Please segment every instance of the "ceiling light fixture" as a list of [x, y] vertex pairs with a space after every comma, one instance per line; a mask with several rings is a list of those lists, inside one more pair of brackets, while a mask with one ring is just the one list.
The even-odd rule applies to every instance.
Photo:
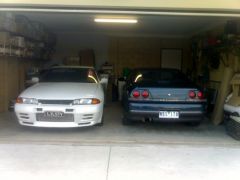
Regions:
[[113, 19], [105, 18], [98, 18], [94, 19], [95, 22], [102, 23], [127, 23], [134, 24], [138, 22], [136, 19], [120, 19], [114, 18], [116, 19], [112, 18]]

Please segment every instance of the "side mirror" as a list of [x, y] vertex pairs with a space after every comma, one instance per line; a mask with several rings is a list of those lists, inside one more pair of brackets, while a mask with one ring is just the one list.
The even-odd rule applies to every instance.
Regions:
[[31, 81], [32, 79], [32, 83], [38, 83], [39, 82], [39, 78], [37, 77], [32, 77]]

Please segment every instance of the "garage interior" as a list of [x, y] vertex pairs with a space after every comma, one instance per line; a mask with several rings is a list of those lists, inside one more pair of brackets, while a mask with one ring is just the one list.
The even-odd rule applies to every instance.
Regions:
[[[233, 144], [238, 143], [226, 135], [222, 121], [222, 112], [213, 109], [218, 97], [223, 95], [220, 90], [227, 69], [232, 68], [231, 72], [227, 75], [229, 79], [234, 72], [239, 72], [240, 68], [239, 58], [240, 24], [239, 18], [233, 17], [201, 16], [175, 16], [116, 14], [109, 15], [89, 13], [67, 13], [15, 12], [0, 12], [0, 85], [0, 141], [7, 141], [64, 142], [103, 143], [128, 142], [137, 143], [141, 142], [146, 143], [187, 143], [228, 143]], [[13, 113], [8, 111], [13, 101], [21, 91], [30, 85], [29, 78], [41, 71], [56, 64], [60, 65], [88, 65], [93, 66], [101, 73], [107, 71], [110, 75], [107, 91], [107, 103], [105, 109], [105, 123], [103, 127], [98, 127], [74, 129], [43, 129], [20, 127]], [[199, 127], [187, 127], [181, 124], [164, 124], [160, 123], [146, 124], [139, 124], [135, 126], [125, 127], [121, 125], [121, 116], [120, 91], [116, 93], [121, 83], [132, 68], [171, 67], [180, 69], [199, 85], [207, 89], [209, 101], [209, 106], [207, 118]], [[94, 22], [94, 18], [128, 18], [137, 19], [137, 24], [111, 24]], [[230, 85], [225, 85], [224, 93], [229, 94]], [[170, 57], [176, 61], [164, 61]]]

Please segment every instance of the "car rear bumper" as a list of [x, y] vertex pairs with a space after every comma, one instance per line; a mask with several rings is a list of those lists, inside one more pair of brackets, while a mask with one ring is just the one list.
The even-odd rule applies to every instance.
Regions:
[[[155, 104], [147, 103], [129, 103], [129, 109], [125, 112], [124, 116], [129, 119], [136, 121], [147, 119], [149, 119], [153, 121], [166, 122], [198, 122], [203, 120], [205, 115], [205, 106], [203, 103], [193, 104], [187, 104], [161, 103], [153, 103]], [[159, 115], [160, 111], [175, 111], [179, 112], [179, 118], [160, 118]]]
[[188, 111], [190, 112], [179, 111], [179, 118], [159, 118], [159, 111], [134, 111], [134, 110], [125, 114], [126, 117], [132, 120], [136, 120], [136, 121], [144, 119], [150, 119], [154, 121], [165, 122], [193, 122], [202, 121], [204, 118], [204, 113], [199, 111]]
[[[19, 104], [15, 104], [15, 111], [18, 121], [21, 125], [27, 126], [44, 127], [56, 127], [58, 128], [77, 127], [92, 126], [96, 124], [101, 123], [103, 111], [103, 105], [102, 103], [98, 105], [82, 105], [74, 106], [60, 105], [56, 106], [50, 105], [37, 105]], [[44, 113], [48, 111], [53, 112], [61, 112], [65, 113], [63, 118], [49, 118], [44, 117]], [[41, 116], [41, 118], [38, 117], [39, 113]], [[65, 117], [68, 117], [68, 118], [65, 119]]]

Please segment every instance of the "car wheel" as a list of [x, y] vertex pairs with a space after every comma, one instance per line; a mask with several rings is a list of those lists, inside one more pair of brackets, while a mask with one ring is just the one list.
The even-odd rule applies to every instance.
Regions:
[[123, 117], [122, 120], [122, 124], [126, 126], [128, 125], [132, 125], [133, 123], [129, 118], [125, 117]]
[[101, 122], [95, 125], [98, 126], [103, 126], [104, 122], [104, 116], [102, 114]]
[[236, 121], [231, 118], [229, 118], [225, 120], [225, 127], [227, 134], [228, 134], [232, 137], [237, 140], [240, 140], [240, 123]]

